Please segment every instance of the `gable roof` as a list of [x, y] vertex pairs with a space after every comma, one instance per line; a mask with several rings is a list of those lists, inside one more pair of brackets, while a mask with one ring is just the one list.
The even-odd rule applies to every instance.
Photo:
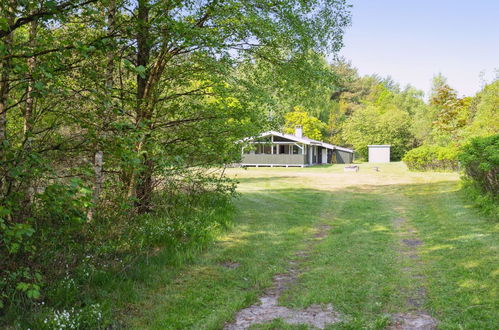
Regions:
[[[336, 149], [342, 151], [353, 153], [354, 150], [326, 143], [321, 141], [315, 140], [309, 138], [304, 136], [300, 137], [290, 134], [281, 133], [276, 131], [271, 130], [271, 131], [264, 132], [260, 134], [254, 138], [259, 138], [269, 136], [277, 136], [293, 141], [301, 143], [308, 145], [315, 145], [332, 150]], [[246, 141], [255, 139], [253, 138], [247, 138]]]

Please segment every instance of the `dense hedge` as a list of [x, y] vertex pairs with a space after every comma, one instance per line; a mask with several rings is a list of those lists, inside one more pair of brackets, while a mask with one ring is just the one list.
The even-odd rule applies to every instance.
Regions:
[[468, 144], [463, 147], [463, 152], [460, 154], [459, 159], [464, 169], [464, 181], [468, 191], [472, 193], [475, 203], [488, 213], [494, 214], [498, 211], [499, 207], [499, 134], [487, 137], [478, 137], [471, 140]]
[[437, 170], [440, 171], [454, 171], [458, 169], [458, 161], [459, 149], [454, 147], [445, 147], [426, 145], [410, 150], [404, 155], [403, 160], [410, 170], [423, 171]]
[[497, 194], [499, 190], [499, 182], [498, 178], [499, 174], [499, 134], [494, 136], [474, 138], [468, 144], [463, 147], [463, 151], [459, 158], [464, 168], [466, 176], [474, 181], [480, 189], [484, 192]]

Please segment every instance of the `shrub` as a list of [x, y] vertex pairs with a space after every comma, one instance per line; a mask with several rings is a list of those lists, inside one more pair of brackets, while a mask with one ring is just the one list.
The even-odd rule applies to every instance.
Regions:
[[458, 161], [459, 149], [455, 147], [446, 147], [427, 145], [422, 146], [411, 150], [404, 155], [403, 160], [410, 170], [419, 171], [456, 171], [459, 167]]
[[42, 297], [41, 290], [47, 281], [62, 264], [68, 264], [73, 258], [72, 254], [65, 255], [63, 251], [78, 247], [83, 244], [77, 239], [81, 236], [80, 232], [85, 222], [86, 191], [79, 180], [72, 180], [67, 184], [53, 184], [46, 187], [44, 191], [34, 196], [35, 202], [28, 217], [23, 217], [19, 206], [10, 201], [4, 203], [11, 208], [0, 206], [0, 310], [9, 303], [20, 304], [27, 304]]
[[481, 213], [497, 218], [499, 214], [499, 199], [496, 195], [489, 193], [484, 193], [481, 189], [477, 188], [473, 181], [464, 178], [463, 183], [463, 190], [466, 196], [466, 198], [472, 201], [474, 207], [480, 210]]
[[499, 188], [499, 134], [487, 137], [478, 137], [473, 139], [463, 147], [463, 150], [459, 157], [459, 159], [464, 169], [464, 175], [463, 180], [468, 192], [472, 195], [475, 202], [481, 209], [490, 214], [495, 213], [498, 209], [499, 200], [498, 196]]
[[463, 151], [459, 157], [460, 162], [461, 161], [464, 168], [466, 177], [472, 179], [483, 192], [496, 194], [499, 190], [499, 182], [498, 178], [499, 172], [499, 134], [487, 137], [480, 137], [472, 139], [468, 144], [464, 146]]
[[[78, 180], [70, 180], [65, 184], [51, 184], [35, 195], [30, 218], [19, 222], [12, 221], [12, 208], [0, 207], [0, 327], [16, 324], [21, 328], [52, 329], [85, 329], [104, 328], [112, 322], [112, 310], [105, 302], [107, 297], [96, 294], [92, 285], [101, 285], [98, 278], [118, 279], [125, 275], [124, 270], [132, 267], [140, 260], [161, 249], [169, 252], [173, 261], [185, 253], [195, 253], [211, 242], [217, 234], [228, 226], [232, 217], [232, 200], [236, 195], [233, 181], [213, 176], [200, 177], [171, 180], [153, 195], [155, 209], [147, 214], [132, 213], [125, 202], [123, 208], [107, 206], [91, 221], [87, 221], [86, 212], [90, 203], [90, 191]], [[94, 278], [98, 284], [91, 284]]]

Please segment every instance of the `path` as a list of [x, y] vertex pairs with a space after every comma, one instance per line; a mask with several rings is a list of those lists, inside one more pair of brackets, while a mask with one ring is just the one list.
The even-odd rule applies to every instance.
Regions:
[[[421, 271], [424, 266], [419, 258], [418, 249], [423, 243], [416, 231], [404, 217], [397, 217], [392, 220], [391, 232], [398, 237], [394, 254], [398, 255], [401, 264], [403, 264], [402, 275], [411, 279], [411, 286], [400, 288], [398, 295], [403, 296], [404, 303], [400, 312], [393, 312], [388, 315], [387, 325], [390, 330], [407, 330], [411, 329], [430, 330], [435, 329], [438, 322], [423, 308], [426, 298], [426, 289], [423, 284], [424, 277]], [[278, 300], [284, 290], [293, 291], [292, 285], [296, 280], [300, 271], [296, 261], [291, 261], [290, 267], [287, 273], [275, 275], [272, 286], [260, 298], [257, 303], [241, 310], [237, 313], [233, 322], [226, 324], [225, 329], [229, 330], [246, 329], [251, 325], [267, 323], [278, 318], [289, 324], [303, 324], [315, 328], [322, 329], [331, 324], [337, 323], [348, 319], [350, 315], [341, 315], [335, 306], [330, 303], [321, 305], [313, 304], [300, 309], [293, 309], [279, 305]], [[352, 187], [352, 193], [367, 192], [376, 193], [381, 184], [396, 184], [405, 179], [395, 176], [387, 180], [381, 181], [376, 176], [363, 174], [362, 180], [364, 184], [356, 188]], [[303, 173], [302, 180], [306, 180], [307, 186], [322, 190], [333, 191], [339, 186], [345, 189], [345, 183], [336, 181], [333, 185], [332, 179], [312, 173]], [[391, 193], [380, 199], [379, 207], [385, 206], [392, 209], [397, 214], [402, 208], [393, 197]]]
[[419, 329], [430, 330], [435, 329], [438, 323], [436, 319], [430, 316], [428, 312], [423, 309], [426, 298], [426, 289], [422, 284], [424, 277], [422, 270], [424, 266], [421, 261], [418, 251], [418, 247], [422, 245], [423, 241], [419, 238], [414, 227], [412, 227], [404, 217], [400, 217], [393, 220], [395, 232], [400, 236], [400, 245], [399, 254], [406, 266], [402, 271], [413, 280], [414, 286], [404, 293], [406, 297], [406, 304], [410, 312], [402, 313], [397, 313], [392, 316], [392, 322], [389, 329], [394, 330], [404, 330]]
[[165, 274], [163, 265], [158, 265], [157, 276], [140, 289], [140, 304], [135, 304], [129, 323], [132, 328], [173, 329], [293, 329], [298, 323], [312, 329], [336, 327], [353, 328], [401, 329], [468, 328], [485, 329], [494, 327], [499, 316], [494, 304], [498, 301], [496, 280], [499, 249], [497, 237], [498, 227], [466, 207], [457, 191], [457, 174], [408, 172], [401, 163], [381, 166], [379, 172], [372, 171], [366, 163], [358, 173], [344, 173], [341, 167], [298, 169], [229, 169], [228, 174], [240, 180], [235, 225], [225, 234], [220, 236], [216, 244], [184, 266]]
[[248, 329], [251, 325], [266, 323], [276, 319], [281, 319], [286, 323], [308, 325], [315, 328], [323, 329], [328, 325], [336, 323], [341, 320], [340, 314], [334, 310], [331, 304], [324, 306], [315, 304], [303, 309], [295, 309], [279, 306], [278, 299], [283, 291], [290, 288], [296, 281], [298, 276], [302, 271], [300, 267], [314, 246], [321, 240], [327, 236], [330, 226], [323, 224], [318, 227], [316, 232], [310, 240], [309, 238], [305, 249], [297, 252], [294, 259], [290, 261], [286, 272], [274, 275], [272, 286], [266, 290], [264, 295], [259, 298], [259, 302], [238, 312], [234, 322], [225, 325], [224, 330], [237, 330]]

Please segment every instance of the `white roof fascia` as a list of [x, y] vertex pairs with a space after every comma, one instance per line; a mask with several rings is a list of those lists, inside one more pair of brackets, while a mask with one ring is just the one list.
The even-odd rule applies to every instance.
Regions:
[[324, 142], [322, 142], [323, 147], [334, 150], [335, 149], [342, 151], [353, 153], [354, 151], [351, 149], [346, 148], [337, 146], [336, 145], [332, 145]]
[[[267, 131], [262, 133], [257, 136], [259, 137], [263, 137], [271, 135], [277, 136], [288, 139], [293, 141], [302, 143], [308, 145], [318, 145], [328, 149], [332, 149], [332, 150], [336, 149], [347, 152], [353, 153], [355, 151], [354, 150], [329, 144], [324, 142], [310, 139], [306, 138], [300, 138], [294, 135], [290, 134], [281, 133], [276, 131]], [[245, 141], [250, 141], [254, 139], [255, 138], [246, 138], [242, 140]]]
[[328, 149], [329, 149], [333, 150], [338, 147], [335, 146], [324, 142], [323, 141], [322, 146]]
[[335, 146], [336, 149], [347, 152], [354, 153], [354, 150], [342, 147]]
[[297, 142], [303, 143], [308, 145], [311, 144], [310, 142], [305, 139], [301, 138], [298, 137], [294, 135], [281, 133], [276, 131], [268, 131], [260, 134], [259, 137], [264, 137], [270, 135], [278, 136], [284, 138]]

